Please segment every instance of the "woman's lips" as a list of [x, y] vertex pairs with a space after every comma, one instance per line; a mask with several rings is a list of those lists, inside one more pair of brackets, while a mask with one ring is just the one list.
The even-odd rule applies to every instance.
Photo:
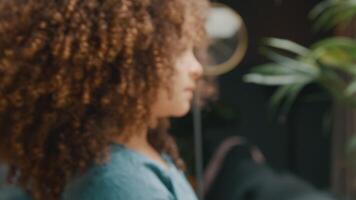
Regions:
[[188, 97], [190, 101], [193, 97], [194, 89], [194, 87], [188, 87], [190, 88], [186, 88], [185, 90], [187, 93], [189, 97]]
[[194, 92], [195, 88], [195, 86], [188, 86], [190, 87], [186, 87], [185, 90], [189, 91]]

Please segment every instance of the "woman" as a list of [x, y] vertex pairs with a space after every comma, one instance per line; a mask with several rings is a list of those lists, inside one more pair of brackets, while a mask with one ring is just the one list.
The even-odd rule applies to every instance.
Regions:
[[182, 173], [184, 165], [179, 155], [174, 141], [167, 131], [168, 126], [167, 117], [180, 117], [188, 112], [196, 83], [202, 74], [202, 68], [192, 51], [204, 45], [204, 19], [207, 3], [203, 0], [13, 0], [0, 0], [0, 160], [10, 166], [9, 179], [26, 191], [32, 199], [44, 200], [71, 199], [101, 200], [162, 199], [196, 199], [195, 195]]

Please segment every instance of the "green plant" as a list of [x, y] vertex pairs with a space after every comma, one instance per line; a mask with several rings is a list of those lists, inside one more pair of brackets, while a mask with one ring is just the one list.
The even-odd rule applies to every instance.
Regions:
[[315, 26], [314, 26], [316, 30], [325, 30], [330, 29], [336, 26], [337, 25], [346, 25], [350, 23], [354, 18], [356, 14], [356, 0], [327, 0], [320, 3], [310, 12], [310, 16], [315, 22]]
[[[356, 107], [356, 47], [355, 32], [349, 37], [333, 37], [321, 40], [316, 42], [307, 48], [294, 42], [288, 40], [272, 38], [265, 40], [262, 49], [263, 54], [267, 56], [272, 62], [262, 65], [254, 67], [249, 74], [244, 76], [244, 80], [248, 82], [264, 85], [270, 85], [277, 86], [277, 90], [273, 95], [271, 99], [271, 103], [274, 113], [279, 113], [287, 115], [294, 102], [304, 87], [312, 83], [317, 84], [326, 91], [333, 100], [334, 111], [338, 111], [333, 113], [333, 118], [330, 117], [328, 121], [324, 119], [327, 123], [323, 124], [324, 130], [326, 125], [330, 131], [331, 124], [334, 127], [333, 134], [340, 134], [341, 138], [337, 141], [333, 142], [333, 158], [334, 162], [340, 162], [340, 158], [335, 159], [338, 156], [345, 157], [348, 162], [356, 166], [356, 137], [354, 133], [356, 128], [352, 125], [355, 121], [350, 116]], [[325, 0], [316, 6], [310, 13], [310, 17], [314, 20], [315, 24], [314, 29], [318, 31], [323, 30], [329, 30], [335, 26], [349, 28], [355, 23], [354, 19], [356, 15], [356, 0]], [[353, 170], [341, 170], [340, 164], [334, 166], [333, 172], [334, 176], [333, 183], [339, 186], [355, 184], [355, 177], [349, 172], [344, 172]], [[344, 192], [348, 195], [355, 196], [355, 189], [346, 188], [340, 189], [339, 187], [338, 192]], [[341, 113], [341, 119], [337, 119], [339, 111]], [[338, 182], [340, 179], [344, 183]]]
[[303, 88], [309, 84], [316, 83], [326, 90], [338, 102], [352, 106], [356, 106], [356, 40], [342, 37], [333, 37], [316, 43], [307, 48], [291, 41], [287, 40], [272, 38], [266, 40], [264, 48], [262, 48], [263, 52], [273, 62], [254, 67], [249, 74], [245, 75], [244, 80], [248, 82], [265, 85], [279, 86], [275, 93], [271, 99], [271, 104], [274, 109], [280, 108], [282, 112], [288, 112], [295, 99]]
[[[316, 83], [326, 90], [336, 102], [356, 107], [356, 40], [345, 37], [333, 37], [316, 42], [308, 48], [289, 40], [273, 38], [266, 39], [262, 48], [262, 53], [272, 61], [272, 62], [254, 67], [249, 74], [244, 76], [244, 80], [248, 82], [264, 85], [279, 86], [271, 99], [271, 105], [274, 111], [278, 111], [287, 114], [298, 95], [304, 87], [312, 83]], [[356, 14], [356, 0], [328, 0], [320, 3], [310, 12], [310, 17], [315, 20], [315, 29], [329, 29], [341, 23], [348, 23], [353, 19]]]

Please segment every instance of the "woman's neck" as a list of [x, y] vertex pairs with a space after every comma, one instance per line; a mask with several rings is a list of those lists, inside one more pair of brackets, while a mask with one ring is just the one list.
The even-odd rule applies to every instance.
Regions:
[[163, 160], [159, 152], [155, 149], [153, 147], [148, 141], [147, 137], [148, 131], [146, 130], [136, 130], [135, 132], [130, 134], [126, 133], [126, 135], [130, 135], [129, 136], [125, 138], [122, 136], [118, 136], [114, 138], [114, 142], [121, 144], [128, 148], [133, 150], [144, 155], [149, 158], [157, 162], [166, 169], [168, 168], [168, 167], [167, 163]]

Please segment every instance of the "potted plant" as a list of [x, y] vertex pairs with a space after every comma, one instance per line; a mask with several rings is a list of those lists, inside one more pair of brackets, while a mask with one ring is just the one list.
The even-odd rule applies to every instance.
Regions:
[[[248, 82], [264, 85], [277, 86], [276, 92], [271, 98], [271, 103], [273, 110], [286, 115], [291, 108], [295, 100], [299, 95], [303, 88], [311, 84], [317, 84], [327, 92], [328, 96], [332, 99], [333, 105], [332, 109], [333, 117], [331, 126], [333, 130], [332, 171], [332, 187], [335, 192], [345, 194], [351, 197], [356, 197], [355, 182], [353, 172], [344, 160], [345, 155], [344, 150], [347, 142], [352, 141], [351, 136], [356, 133], [356, 41], [354, 38], [356, 32], [350, 24], [354, 24], [354, 18], [356, 14], [356, 0], [327, 0], [320, 3], [310, 12], [310, 16], [315, 22], [315, 29], [319, 31], [323, 29], [328, 30], [334, 27], [337, 36], [317, 41], [308, 48], [289, 40], [273, 38], [266, 39], [262, 48], [262, 53], [272, 61], [269, 63], [254, 67], [251, 72], [244, 76], [244, 80]], [[350, 153], [354, 148], [356, 142], [350, 142]], [[341, 32], [345, 36], [339, 36]]]

